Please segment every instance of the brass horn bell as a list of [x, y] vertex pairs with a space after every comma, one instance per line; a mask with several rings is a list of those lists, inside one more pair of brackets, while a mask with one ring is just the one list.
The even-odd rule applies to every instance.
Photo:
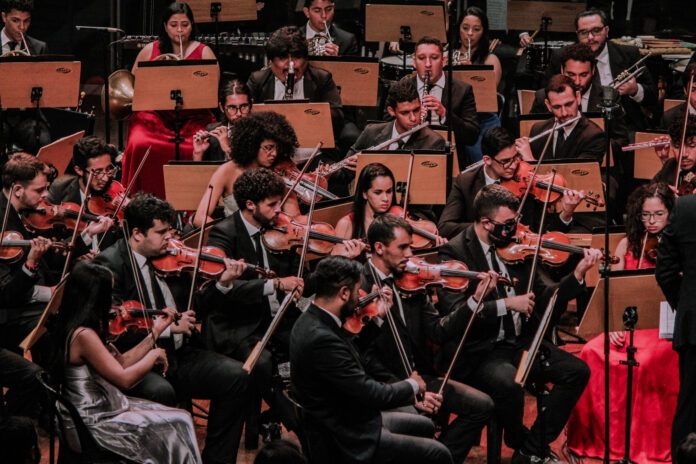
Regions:
[[[132, 73], [127, 70], [122, 69], [116, 71], [110, 75], [108, 79], [109, 91], [109, 113], [111, 118], [115, 120], [123, 120], [128, 118], [132, 112], [132, 106], [134, 91], [134, 77]], [[102, 89], [102, 109], [105, 110], [105, 102], [104, 89]]]

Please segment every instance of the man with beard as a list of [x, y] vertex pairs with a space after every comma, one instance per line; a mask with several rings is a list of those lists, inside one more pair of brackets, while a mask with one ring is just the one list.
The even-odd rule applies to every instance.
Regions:
[[[368, 293], [375, 282], [370, 266], [382, 283], [391, 287], [393, 294], [393, 303], [389, 309], [395, 322], [398, 336], [402, 342], [410, 364], [423, 377], [429, 391], [438, 391], [444, 379], [435, 368], [427, 350], [428, 342], [441, 346], [447, 342], [457, 343], [467, 323], [470, 314], [465, 308], [461, 308], [441, 318], [426, 294], [401, 295], [395, 286], [394, 280], [402, 276], [407, 268], [411, 257], [412, 228], [404, 218], [386, 213], [374, 219], [368, 230], [368, 241], [373, 253], [363, 271], [362, 288]], [[473, 445], [478, 444], [481, 432], [491, 416], [494, 406], [490, 397], [484, 393], [459, 382], [449, 379], [443, 391], [442, 410], [446, 417], [456, 413], [457, 418], [453, 421], [446, 421], [438, 440], [450, 449], [454, 463], [462, 463]], [[396, 381], [405, 374], [403, 365], [394, 341], [394, 336], [383, 319], [379, 317], [362, 329], [357, 343], [367, 359], [376, 359], [385, 369], [383, 381]], [[490, 271], [494, 285], [485, 289], [486, 273], [481, 273], [476, 295], [479, 300], [494, 287], [497, 275]], [[421, 403], [416, 403], [415, 408], [422, 411]]]
[[[554, 387], [545, 402], [546, 407], [538, 416], [530, 431], [523, 426], [524, 390], [514, 380], [522, 352], [528, 348], [551, 295], [558, 288], [555, 312], [583, 291], [585, 273], [599, 262], [602, 255], [601, 250], [587, 249], [575, 269], [555, 284], [541, 267], [537, 265], [531, 293], [523, 293], [529, 282], [532, 265], [530, 261], [518, 264], [505, 264], [496, 251], [509, 243], [517, 225], [516, 211], [520, 201], [506, 189], [498, 185], [487, 185], [480, 190], [474, 202], [476, 222], [440, 248], [438, 260], [461, 260], [471, 269], [482, 271], [492, 270], [510, 279], [519, 278], [519, 285], [515, 288], [498, 286], [484, 298], [485, 302], [476, 318], [453, 373], [453, 378], [485, 392], [493, 398], [499, 423], [504, 431], [505, 443], [515, 451], [511, 463], [555, 462], [549, 446], [563, 430], [572, 409], [582, 393], [589, 378], [590, 370], [584, 362], [547, 341], [541, 342], [546, 357], [543, 368], [538, 357], [534, 361], [530, 378], [543, 384], [552, 383]], [[466, 292], [460, 294], [438, 291], [440, 313], [449, 314], [462, 308], [471, 315], [479, 300], [472, 285]], [[450, 357], [457, 345], [450, 343], [443, 347], [445, 357]]]
[[[203, 320], [203, 333], [209, 348], [237, 360], [244, 362], [265, 333], [273, 317], [278, 311], [286, 293], [296, 289], [299, 296], [303, 293], [304, 280], [296, 277], [299, 264], [299, 255], [293, 250], [278, 253], [268, 249], [262, 241], [263, 231], [273, 226], [281, 210], [279, 205], [286, 189], [282, 178], [266, 168], [258, 168], [245, 171], [235, 182], [233, 192], [240, 209], [217, 224], [210, 230], [208, 245], [222, 249], [226, 256], [242, 259], [249, 264], [273, 270], [277, 278], [262, 278], [250, 266], [226, 293], [217, 292], [211, 287], [205, 293], [204, 307], [209, 309]], [[278, 363], [287, 362], [288, 344], [291, 327], [301, 312], [292, 304], [283, 317], [266, 350], [261, 355], [251, 375], [252, 389], [255, 395], [250, 404], [252, 414], [260, 410], [262, 395], [270, 405], [275, 403], [271, 391], [274, 361]], [[246, 446], [253, 446], [251, 442], [257, 442], [257, 437], [250, 437], [247, 432]]]
[[[395, 462], [452, 463], [452, 457], [445, 446], [431, 438], [434, 431], [433, 422], [422, 416], [401, 412], [384, 412], [390, 409], [414, 404], [416, 394], [424, 394], [423, 409], [433, 415], [441, 405], [441, 397], [426, 391], [425, 383], [415, 370], [408, 378], [390, 383], [379, 382], [367, 374], [363, 359], [342, 327], [346, 320], [357, 308], [361, 280], [362, 266], [357, 262], [341, 256], [332, 256], [321, 260], [312, 276], [316, 294], [315, 300], [293, 327], [290, 342], [292, 387], [295, 398], [302, 405], [306, 431], [315, 460], [325, 462], [332, 460], [345, 464]], [[379, 310], [384, 315], [383, 305]]]
[[684, 139], [684, 149], [681, 161], [681, 167], [679, 179], [676, 179], [677, 171], [677, 158], [679, 153], [683, 127], [682, 120], [677, 120], [673, 121], [669, 129], [669, 136], [660, 136], [655, 139], [657, 141], [669, 140], [671, 144], [654, 147], [657, 156], [662, 160], [663, 164], [661, 169], [652, 179], [653, 182], [664, 182], [669, 185], [679, 187], [685, 180], [693, 186], [696, 184], [696, 116], [689, 116], [687, 123]]

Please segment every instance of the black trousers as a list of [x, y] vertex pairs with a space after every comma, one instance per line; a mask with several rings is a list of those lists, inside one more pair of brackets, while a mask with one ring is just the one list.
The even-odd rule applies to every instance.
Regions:
[[546, 410], [537, 413], [537, 417], [530, 431], [523, 426], [524, 404], [524, 391], [514, 380], [521, 355], [530, 345], [530, 339], [522, 339], [514, 343], [498, 342], [492, 350], [465, 381], [470, 385], [490, 395], [494, 402], [497, 419], [503, 430], [505, 442], [511, 449], [521, 449], [530, 454], [541, 456], [545, 454], [549, 444], [555, 440], [562, 431], [574, 406], [584, 390], [590, 375], [590, 370], [585, 362], [547, 341], [543, 341], [541, 351], [545, 351], [546, 357], [543, 366], [538, 355], [532, 367], [529, 378], [554, 385], [549, 396], [545, 400]]
[[690, 433], [696, 431], [696, 345], [686, 345], [681, 347], [677, 350], [679, 358], [679, 370], [680, 386], [675, 414], [673, 421], [672, 428], [671, 447], [673, 460], [675, 460], [677, 455], [677, 449], [684, 438]]
[[164, 377], [151, 372], [137, 385], [126, 393], [130, 395], [147, 399], [175, 407], [177, 399], [196, 397], [211, 400], [208, 419], [206, 443], [202, 453], [203, 463], [232, 463], [236, 461], [243, 425], [245, 408], [249, 400], [249, 375], [243, 370], [240, 362], [220, 354], [185, 344], [170, 357], [170, 368]]
[[453, 462], [449, 451], [445, 445], [433, 439], [434, 426], [431, 420], [423, 416], [402, 412], [382, 412], [382, 428], [379, 443], [372, 462], [379, 463], [419, 464], [423, 463], [440, 464], [449, 464]]
[[43, 369], [18, 354], [0, 347], [0, 388], [7, 387], [8, 391], [5, 396], [7, 407], [7, 415], [16, 415], [36, 417], [39, 411], [37, 407], [44, 397], [41, 385], [36, 376]]

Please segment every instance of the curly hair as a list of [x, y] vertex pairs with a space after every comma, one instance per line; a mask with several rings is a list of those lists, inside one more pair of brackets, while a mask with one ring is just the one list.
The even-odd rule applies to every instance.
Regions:
[[275, 163], [291, 159], [295, 150], [299, 145], [295, 131], [283, 115], [273, 112], [260, 112], [258, 113], [250, 113], [247, 117], [239, 119], [231, 128], [231, 139], [233, 143], [231, 155], [231, 159], [243, 167], [247, 167], [257, 158], [259, 149], [264, 140], [269, 139], [275, 141], [277, 145], [277, 155]]
[[[683, 113], [682, 117], [676, 118], [671, 124], [668, 130], [671, 141], [674, 147], [678, 148], [680, 147], [683, 124]], [[688, 118], [685, 136], [684, 140], [688, 147], [690, 139], [696, 138], [696, 116], [690, 116]]]
[[175, 212], [170, 203], [155, 196], [153, 194], [140, 192], [134, 196], [126, 207], [124, 207], [124, 217], [131, 232], [137, 227], [142, 234], [147, 234], [147, 231], [154, 226], [154, 220], [157, 219], [164, 223], [174, 224]]
[[234, 183], [233, 188], [233, 195], [241, 210], [247, 209], [246, 204], [248, 200], [256, 204], [268, 198], [284, 195], [285, 189], [285, 184], [282, 178], [267, 168], [257, 168], [248, 170], [241, 174]]
[[106, 154], [110, 156], [113, 163], [118, 154], [117, 149], [112, 145], [107, 143], [101, 138], [94, 136], [86, 136], [79, 140], [73, 147], [73, 156], [70, 164], [66, 169], [66, 173], [73, 174], [74, 172], [73, 167], [76, 166], [85, 171], [89, 160]]
[[295, 58], [308, 58], [309, 55], [307, 42], [304, 36], [296, 26], [285, 26], [273, 32], [266, 43], [265, 49], [268, 60], [271, 61], [275, 58], [284, 58], [288, 56]]
[[0, 12], [8, 13], [14, 9], [23, 12], [27, 12], [31, 14], [34, 9], [34, 0], [3, 0], [0, 4]]
[[596, 66], [596, 59], [593, 51], [587, 44], [581, 43], [576, 43], [569, 45], [562, 48], [560, 54], [560, 61], [563, 67], [568, 60], [572, 60], [582, 62], [589, 62], [592, 66]]
[[627, 201], [627, 218], [625, 226], [629, 246], [628, 249], [632, 251], [633, 256], [637, 259], [641, 251], [643, 238], [645, 234], [646, 229], [641, 218], [644, 201], [651, 198], [656, 198], [664, 204], [668, 212], [671, 212], [675, 201], [674, 194], [666, 183], [662, 182], [655, 182], [641, 186], [632, 192]]
[[407, 76], [391, 85], [389, 89], [386, 101], [386, 106], [391, 108], [396, 109], [398, 103], [409, 102], [416, 100], [419, 100], [419, 94], [415, 85], [408, 76]]

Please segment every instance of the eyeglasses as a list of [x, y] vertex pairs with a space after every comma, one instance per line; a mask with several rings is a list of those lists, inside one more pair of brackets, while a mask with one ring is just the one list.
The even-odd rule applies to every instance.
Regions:
[[518, 162], [522, 160], [522, 156], [520, 154], [516, 154], [516, 155], [509, 159], [504, 161], [500, 161], [491, 156], [491, 159], [500, 165], [504, 168], [507, 168], [511, 166], [514, 162]]
[[267, 153], [268, 154], [270, 154], [272, 152], [277, 152], [278, 148], [277, 145], [273, 145], [267, 144], [269, 145], [265, 145], [261, 146], [261, 149]]
[[237, 113], [238, 112], [242, 114], [248, 114], [250, 110], [251, 106], [250, 104], [244, 104], [237, 106], [233, 105], [229, 105], [225, 106], [225, 110], [231, 112], [232, 115], [236, 115]]
[[648, 211], [644, 211], [642, 212], [641, 213], [641, 220], [644, 221], [648, 221], [652, 219], [657, 220], [663, 220], [667, 216], [667, 212], [665, 211], [658, 211], [654, 213], [646, 212]]
[[103, 177], [101, 176], [111, 177], [116, 173], [117, 169], [117, 167], [112, 164], [103, 169], [95, 169], [89, 170], [87, 171], [92, 173], [93, 177]]
[[490, 222], [495, 225], [502, 226], [504, 226], [508, 228], [516, 228], [516, 227], [518, 223], [518, 219], [517, 218], [513, 219], [511, 219], [502, 223], [494, 220], [491, 218], [487, 217], [484, 219], [486, 219]]
[[584, 38], [588, 37], [590, 33], [594, 36], [597, 36], [603, 31], [606, 26], [601, 26], [603, 27], [596, 27], [591, 29], [583, 30], [578, 30], [576, 35], [580, 38]]

